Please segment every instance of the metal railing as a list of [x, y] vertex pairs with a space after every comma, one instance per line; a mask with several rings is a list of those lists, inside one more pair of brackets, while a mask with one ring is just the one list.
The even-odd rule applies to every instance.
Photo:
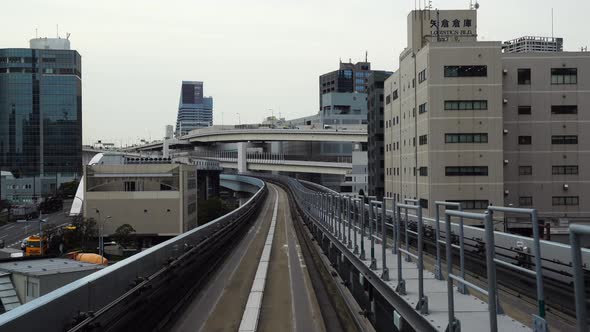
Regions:
[[[422, 249], [425, 244], [421, 241], [425, 236], [424, 229], [426, 221], [435, 229], [436, 258], [435, 269], [435, 279], [443, 279], [441, 264], [443, 254], [447, 263], [447, 281], [449, 309], [448, 331], [458, 331], [461, 325], [454, 313], [453, 285], [460, 293], [467, 294], [467, 287], [488, 297], [488, 308], [491, 331], [497, 331], [498, 325], [497, 316], [502, 313], [498, 297], [498, 283], [496, 277], [497, 265], [534, 277], [537, 294], [538, 312], [533, 315], [533, 331], [547, 331], [543, 285], [541, 246], [536, 210], [490, 206], [485, 213], [462, 212], [460, 203], [441, 201], [435, 202], [438, 211], [441, 206], [447, 207], [444, 211], [445, 219], [441, 221], [439, 212], [434, 219], [423, 218], [418, 200], [408, 199], [402, 204], [391, 198], [386, 198], [382, 201], [370, 200], [366, 202], [366, 196], [344, 197], [333, 191], [315, 184], [284, 177], [282, 180], [287, 182], [297, 201], [312, 218], [316, 220], [328, 230], [360, 260], [365, 262], [370, 258], [370, 269], [375, 270], [377, 266], [374, 251], [374, 241], [381, 241], [382, 245], [381, 280], [388, 281], [390, 277], [385, 254], [388, 240], [388, 228], [393, 241], [392, 252], [398, 261], [397, 294], [406, 294], [402, 270], [402, 256], [414, 258], [417, 262], [419, 275], [418, 303], [415, 308], [422, 314], [428, 313], [428, 300], [424, 294], [424, 261]], [[505, 255], [506, 246], [496, 244], [493, 216], [493, 212], [518, 213], [528, 213], [532, 219], [533, 237], [529, 243], [533, 244], [533, 253], [527, 255], [534, 257], [534, 270], [511, 263], [510, 260], [520, 262], [519, 258]], [[468, 281], [465, 276], [465, 232], [468, 228], [471, 235], [470, 240], [475, 249], [485, 254], [487, 279], [483, 280], [483, 287]], [[573, 274], [578, 278], [576, 291], [578, 318], [585, 322], [585, 310], [582, 259], [586, 262], [587, 253], [585, 249], [583, 258], [579, 253], [580, 248], [572, 238], [572, 251], [578, 251], [578, 261], [574, 261]], [[478, 220], [484, 224], [484, 229], [464, 225], [463, 219]], [[453, 274], [453, 250], [459, 253], [459, 274]], [[590, 226], [583, 229], [578, 224], [570, 228], [578, 234], [590, 234]], [[527, 238], [503, 233], [497, 233], [503, 239], [520, 239], [527, 242]], [[417, 240], [416, 251], [411, 251], [409, 233]], [[370, 240], [371, 250], [370, 257], [366, 257], [365, 244], [366, 239]], [[410, 228], [410, 221], [414, 223], [416, 232]], [[450, 218], [457, 218], [459, 223], [452, 223]], [[503, 259], [496, 258], [497, 251], [501, 253]], [[444, 222], [444, 230], [441, 230], [440, 222]], [[473, 232], [479, 232], [477, 237], [473, 238]], [[332, 203], [342, 201], [341, 205]], [[560, 249], [565, 245], [556, 245]], [[410, 215], [407, 210], [415, 212]], [[484, 245], [485, 249], [478, 246]]]
[[576, 323], [576, 327], [578, 332], [588, 331], [588, 326], [586, 306], [586, 293], [584, 281], [584, 272], [582, 268], [582, 257], [581, 252], [580, 237], [584, 235], [590, 236], [590, 225], [571, 224], [569, 228], [571, 251], [573, 262], [574, 281], [575, 299], [576, 314], [577, 318]]
[[259, 179], [237, 175], [221, 175], [224, 180], [240, 181], [260, 188], [246, 203], [231, 212], [212, 221], [139, 253], [62, 287], [12, 310], [0, 315], [0, 330], [21, 331], [34, 331], [38, 330], [53, 331], [63, 331], [82, 312], [94, 314], [118, 301], [118, 299], [128, 293], [130, 284], [134, 284], [140, 280], [148, 280], [153, 275], [159, 273], [163, 267], [169, 266], [184, 258], [190, 248], [197, 247], [200, 243], [209, 239], [224, 227], [241, 223], [258, 210], [259, 204], [263, 201], [266, 191], [266, 184]]

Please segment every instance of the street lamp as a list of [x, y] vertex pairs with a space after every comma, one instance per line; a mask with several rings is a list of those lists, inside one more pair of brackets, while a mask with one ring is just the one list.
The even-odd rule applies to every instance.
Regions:
[[[99, 253], [101, 257], [101, 266], [104, 262], [104, 242], [102, 232], [103, 234], [103, 223], [100, 216], [100, 212], [99, 209], [95, 209], [97, 214], [98, 214], [99, 224]], [[110, 216], [105, 217], [105, 222], [113, 217]]]

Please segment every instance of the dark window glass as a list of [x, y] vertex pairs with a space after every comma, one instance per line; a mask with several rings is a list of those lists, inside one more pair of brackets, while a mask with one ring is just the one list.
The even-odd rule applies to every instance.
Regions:
[[553, 196], [552, 199], [552, 205], [555, 206], [578, 206], [579, 204], [579, 197], [577, 196]]
[[426, 167], [420, 167], [419, 170], [419, 175], [422, 176], [428, 176], [428, 168]]
[[528, 145], [532, 144], [532, 136], [519, 136], [518, 139], [518, 144], [523, 145]]
[[530, 85], [531, 83], [531, 70], [527, 68], [528, 69], [518, 69], [518, 84], [521, 85]]
[[419, 136], [419, 145], [423, 145], [427, 144], [427, 135], [423, 135]]
[[556, 166], [552, 166], [552, 174], [555, 175], [575, 175], [579, 174], [579, 170], [577, 165], [560, 165]]
[[488, 176], [488, 166], [446, 166], [445, 169], [445, 175], [448, 176]]
[[531, 108], [530, 104], [529, 106], [520, 105], [522, 106], [518, 106], [518, 114], [521, 115], [529, 115], [533, 112], [531, 112]]
[[394, 90], [392, 94], [392, 100], [396, 100], [398, 97], [398, 90]]
[[487, 100], [449, 100], [444, 102], [444, 110], [487, 110], [488, 106], [487, 104]]
[[554, 114], [576, 114], [578, 113], [578, 109], [577, 105], [552, 105], [551, 108], [551, 113]]
[[577, 68], [551, 68], [551, 84], [555, 85], [568, 84], [577, 84]]
[[387, 95], [385, 100], [386, 104], [389, 104], [391, 101], [391, 96], [389, 95]]
[[465, 66], [444, 66], [444, 77], [487, 77], [487, 66], [483, 65], [473, 65], [471, 66], [467, 65]]
[[424, 104], [419, 105], [419, 114], [425, 113], [427, 112], [426, 103], [422, 103]]
[[449, 200], [452, 202], [457, 202], [461, 204], [461, 208], [464, 210], [481, 210], [486, 209], [489, 205], [489, 201], [487, 200]]
[[552, 144], [578, 144], [578, 136], [576, 135], [556, 135], [552, 136]]
[[428, 209], [428, 201], [429, 200], [420, 198], [419, 201], [420, 208], [421, 207], [425, 209]]
[[519, 175], [532, 175], [532, 166], [519, 166]]
[[533, 204], [532, 200], [532, 196], [522, 196], [520, 197], [519, 198], [519, 206], [532, 206]]
[[488, 133], [446, 133], [445, 136], [445, 143], [488, 143]]

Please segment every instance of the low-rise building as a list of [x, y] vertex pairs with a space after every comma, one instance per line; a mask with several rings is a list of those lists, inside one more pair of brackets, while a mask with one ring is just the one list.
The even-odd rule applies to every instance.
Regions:
[[120, 225], [129, 224], [135, 229], [137, 235], [164, 236], [175, 236], [197, 226], [197, 165], [173, 164], [169, 159], [157, 158], [131, 158], [119, 157], [122, 162], [118, 164], [111, 163], [84, 166], [84, 216], [95, 219], [103, 235], [113, 234]]

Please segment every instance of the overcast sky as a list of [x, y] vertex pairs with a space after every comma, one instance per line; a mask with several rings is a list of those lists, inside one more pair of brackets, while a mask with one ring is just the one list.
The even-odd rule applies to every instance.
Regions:
[[[299, 117], [315, 113], [318, 107], [318, 75], [336, 69], [340, 60], [363, 61], [366, 49], [373, 69], [397, 70], [397, 57], [406, 44], [406, 17], [415, 4], [414, 0], [172, 0], [165, 1], [137, 0], [20, 0], [2, 2], [0, 48], [28, 47], [28, 39], [35, 37], [35, 27], [40, 37], [55, 37], [57, 23], [61, 36], [70, 31], [72, 47], [81, 53], [83, 65], [83, 123], [85, 144], [99, 140], [128, 144], [143, 138], [160, 139], [164, 134], [164, 125], [175, 124], [181, 80], [204, 81], [204, 93], [214, 98], [214, 124], [227, 124], [236, 124], [240, 112], [241, 122], [259, 122], [272, 111], [287, 118]], [[554, 35], [564, 37], [565, 50], [576, 50], [590, 43], [587, 35], [590, 0], [482, 0], [478, 16], [479, 40], [506, 40], [525, 35], [551, 36], [551, 7], [554, 7]], [[467, 9], [469, 0], [433, 0], [433, 6], [442, 9]]]

